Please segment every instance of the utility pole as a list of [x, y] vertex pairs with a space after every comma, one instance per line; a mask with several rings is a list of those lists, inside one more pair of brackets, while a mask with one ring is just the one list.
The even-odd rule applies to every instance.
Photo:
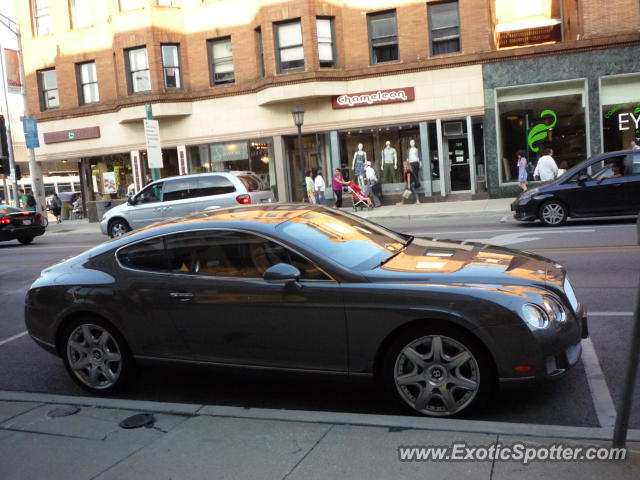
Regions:
[[[145, 108], [146, 118], [148, 120], [153, 120], [152, 105], [150, 104], [145, 104]], [[160, 177], [160, 169], [156, 168], [151, 168], [152, 180], [158, 180]], [[150, 155], [149, 149], [148, 147], [147, 156], [147, 160], [149, 163]]]

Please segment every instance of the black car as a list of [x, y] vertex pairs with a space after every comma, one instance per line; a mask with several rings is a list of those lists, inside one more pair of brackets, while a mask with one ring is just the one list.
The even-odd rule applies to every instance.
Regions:
[[39, 213], [32, 211], [26, 211], [0, 203], [0, 241], [8, 241], [17, 239], [21, 244], [28, 244], [32, 242], [35, 237], [44, 234], [46, 228], [43, 221], [43, 216]]
[[512, 204], [511, 209], [514, 213], [514, 218], [523, 221], [532, 221], [539, 219], [544, 226], [558, 226], [564, 224], [568, 217], [577, 218], [606, 216], [637, 215], [640, 211], [640, 151], [621, 151], [597, 155], [575, 166], [554, 181], [522, 192]]
[[41, 346], [62, 358], [70, 375], [79, 386], [95, 394], [109, 394], [127, 385], [136, 361], [165, 361], [378, 378], [399, 402], [425, 415], [446, 416], [462, 413], [486, 399], [498, 381], [529, 380], [560, 376], [580, 359], [582, 337], [586, 334], [586, 315], [575, 296], [563, 267], [545, 258], [500, 247], [413, 237], [400, 234], [355, 216], [319, 206], [292, 204], [274, 204], [215, 210], [163, 222], [110, 241], [43, 271], [27, 293], [25, 310], [28, 333]]

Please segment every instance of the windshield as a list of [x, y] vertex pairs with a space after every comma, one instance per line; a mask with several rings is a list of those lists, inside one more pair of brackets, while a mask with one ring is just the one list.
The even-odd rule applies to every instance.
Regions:
[[359, 271], [372, 269], [385, 261], [402, 250], [407, 243], [409, 239], [384, 228], [352, 215], [327, 209], [323, 209], [298, 216], [281, 224], [276, 228], [288, 241], [304, 243], [308, 249], [347, 268]]

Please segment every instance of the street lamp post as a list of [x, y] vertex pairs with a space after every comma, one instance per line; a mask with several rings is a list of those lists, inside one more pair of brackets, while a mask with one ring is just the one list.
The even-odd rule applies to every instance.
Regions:
[[[298, 142], [299, 158], [300, 166], [304, 181], [305, 170], [306, 172], [304, 157], [303, 153], [302, 136], [302, 126], [304, 122], [304, 111], [299, 106], [291, 112], [293, 117], [294, 123], [297, 128]], [[303, 190], [303, 196], [307, 201], [306, 187]]]

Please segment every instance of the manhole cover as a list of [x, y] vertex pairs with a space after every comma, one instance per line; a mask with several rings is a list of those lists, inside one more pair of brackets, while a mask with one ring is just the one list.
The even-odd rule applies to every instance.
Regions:
[[47, 415], [51, 418], [62, 417], [73, 415], [79, 412], [80, 408], [73, 406], [69, 406], [67, 407], [62, 407], [54, 409], [49, 411]]
[[120, 427], [126, 429], [131, 429], [143, 427], [151, 427], [155, 423], [155, 419], [153, 414], [147, 413], [141, 413], [129, 417], [120, 422]]

